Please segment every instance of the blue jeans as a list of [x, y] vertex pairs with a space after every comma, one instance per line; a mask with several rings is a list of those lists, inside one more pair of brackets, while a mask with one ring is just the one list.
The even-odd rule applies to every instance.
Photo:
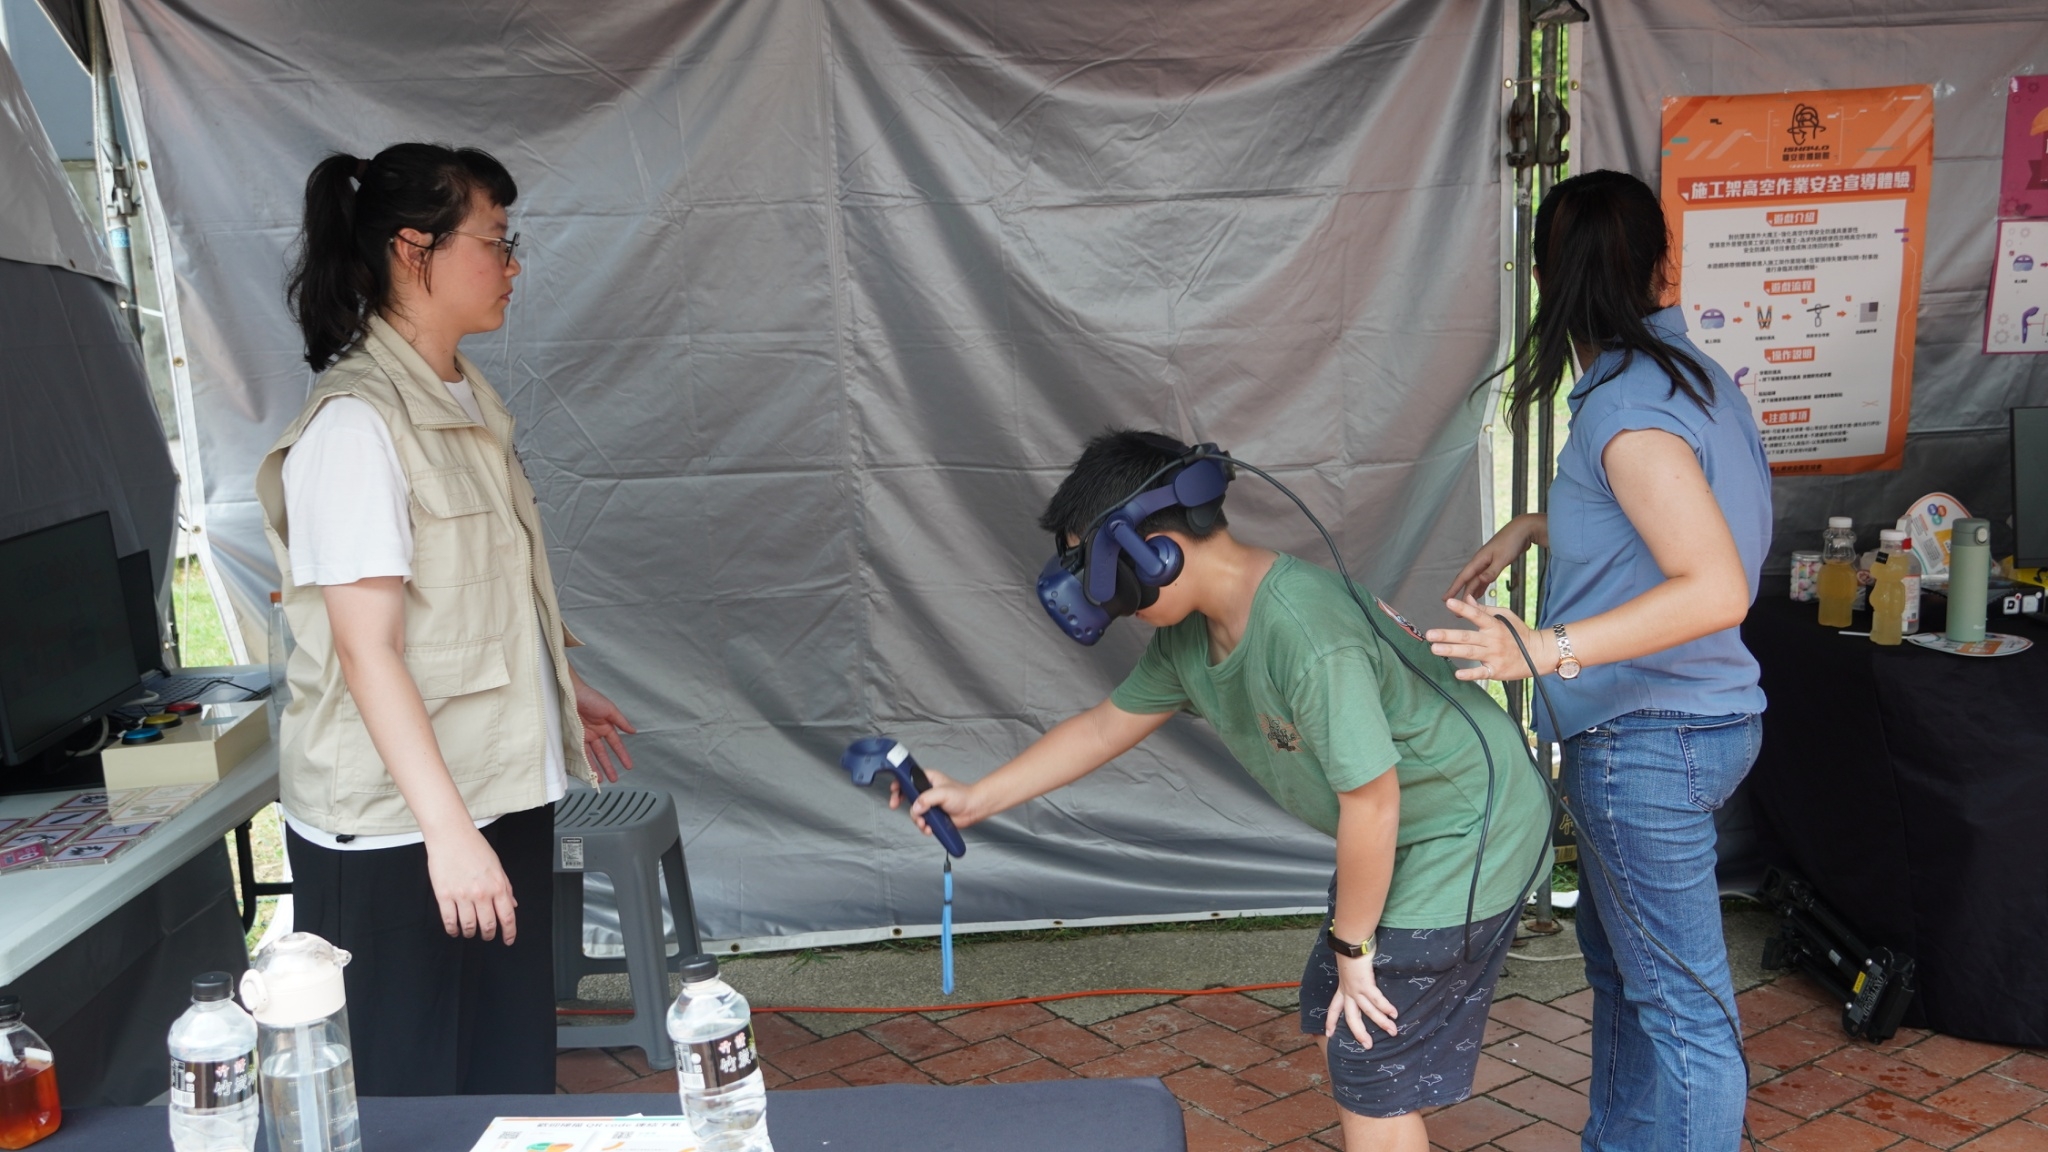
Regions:
[[[1562, 784], [1578, 830], [1582, 897], [1576, 909], [1577, 932], [1594, 996], [1590, 1117], [1581, 1137], [1585, 1152], [1735, 1152], [1740, 1143], [1747, 1088], [1739, 1038], [1730, 1026], [1736, 1011], [1720, 917], [1713, 815], [1749, 771], [1761, 744], [1759, 715], [1704, 716], [1645, 709], [1614, 718], [1568, 739], [1563, 744]], [[1667, 948], [1707, 986], [1705, 990], [1674, 961]], [[1585, 859], [1590, 846], [1599, 861]]]

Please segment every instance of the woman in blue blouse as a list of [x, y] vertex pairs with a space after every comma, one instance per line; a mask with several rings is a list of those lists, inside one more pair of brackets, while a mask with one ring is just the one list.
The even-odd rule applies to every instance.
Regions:
[[[1569, 393], [1570, 427], [1545, 514], [1516, 517], [1483, 546], [1450, 586], [1448, 607], [1477, 630], [1430, 630], [1436, 653], [1478, 662], [1460, 677], [1507, 680], [1542, 675], [1550, 706], [1536, 708], [1540, 735], [1563, 744], [1563, 785], [1582, 839], [1599, 859], [1582, 863], [1577, 929], [1595, 999], [1590, 1118], [1581, 1139], [1586, 1150], [1728, 1152], [1739, 1144], [1747, 1090], [1719, 909], [1713, 814], [1746, 774], [1758, 751], [1764, 695], [1740, 634], [1773, 526], [1769, 471], [1749, 405], [1721, 368], [1689, 341], [1681, 308], [1660, 306], [1668, 291], [1669, 230], [1654, 193], [1633, 175], [1601, 170], [1562, 181], [1543, 199], [1534, 226], [1541, 302], [1514, 360], [1510, 402], [1517, 410], [1550, 403], [1572, 363], [1581, 368]], [[1550, 548], [1539, 629], [1502, 622], [1475, 599], [1531, 543]], [[1528, 668], [1509, 628], [1519, 634], [1538, 667]]]

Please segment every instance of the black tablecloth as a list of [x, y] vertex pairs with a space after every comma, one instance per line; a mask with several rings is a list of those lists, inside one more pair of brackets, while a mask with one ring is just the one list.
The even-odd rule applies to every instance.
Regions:
[[1744, 626], [1744, 639], [1759, 661], [1768, 702], [1763, 748], [1750, 787], [1788, 868], [1802, 877], [1869, 943], [1904, 951], [1918, 963], [1920, 992], [1905, 1022], [1961, 1037], [2021, 1045], [2048, 1046], [2048, 628], [2025, 620], [1993, 618], [1989, 628], [2032, 638], [2035, 648], [2007, 658], [1966, 658], [1905, 645], [1888, 649], [1817, 625], [1817, 605], [1760, 598]]
[[[1055, 1081], [1009, 1085], [944, 1088], [905, 1085], [771, 1092], [769, 1112], [770, 1135], [778, 1152], [1017, 1152], [1046, 1149], [1076, 1152], [1186, 1152], [1179, 1103], [1157, 1079]], [[667, 1115], [676, 1112], [677, 1097], [664, 1094], [367, 1098], [361, 1101], [364, 1152], [467, 1152], [495, 1116]], [[85, 1109], [66, 1113], [61, 1130], [36, 1147], [38, 1152], [117, 1149], [121, 1152], [170, 1152], [167, 1119], [163, 1107]]]

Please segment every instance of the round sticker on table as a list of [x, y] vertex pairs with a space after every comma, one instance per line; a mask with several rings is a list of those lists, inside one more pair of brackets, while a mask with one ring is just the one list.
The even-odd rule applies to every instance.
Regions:
[[1940, 633], [1922, 633], [1905, 636], [1906, 640], [1925, 648], [1958, 655], [1976, 657], [1987, 657], [2013, 655], [2030, 649], [2034, 642], [2026, 637], [2010, 634], [1987, 632], [1983, 641], [1965, 642], [1953, 641]]

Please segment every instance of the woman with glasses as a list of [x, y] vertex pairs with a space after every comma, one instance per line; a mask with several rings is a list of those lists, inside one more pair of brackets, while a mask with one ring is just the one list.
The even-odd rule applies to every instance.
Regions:
[[607, 698], [582, 682], [564, 654], [576, 642], [561, 622], [534, 492], [513, 449], [513, 418], [458, 343], [501, 327], [520, 267], [506, 217], [517, 190], [506, 169], [485, 152], [417, 143], [391, 146], [367, 161], [336, 153], [316, 165], [306, 184], [304, 225], [288, 292], [316, 378], [307, 403], [260, 464], [257, 486], [269, 541], [284, 579], [282, 602], [296, 638], [280, 752], [280, 794], [294, 879], [294, 924], [354, 953], [346, 972], [358, 1090], [367, 1095], [547, 1093], [554, 1089], [555, 1026], [551, 954], [552, 810], [572, 774], [593, 783], [632, 766], [619, 737], [634, 730]]

